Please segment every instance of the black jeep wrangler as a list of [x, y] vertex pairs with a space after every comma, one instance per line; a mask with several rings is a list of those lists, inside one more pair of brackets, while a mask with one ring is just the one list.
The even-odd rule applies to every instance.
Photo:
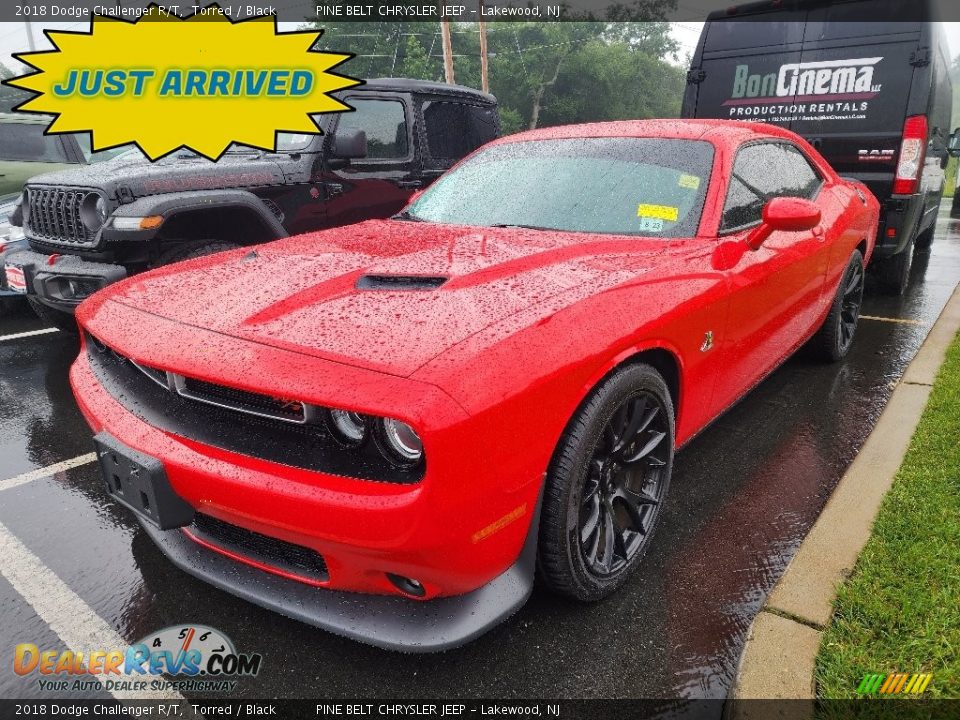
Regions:
[[276, 153], [234, 145], [216, 164], [186, 151], [152, 163], [134, 151], [98, 165], [40, 175], [29, 180], [11, 222], [22, 226], [31, 248], [1, 256], [7, 288], [24, 291], [39, 316], [60, 328], [75, 331], [72, 311], [84, 299], [109, 283], [148, 269], [218, 251], [265, 242], [290, 235], [398, 213], [411, 196], [475, 148], [500, 135], [495, 97], [466, 87], [403, 79], [378, 79], [338, 94], [356, 111], [316, 117], [324, 135], [280, 134]]

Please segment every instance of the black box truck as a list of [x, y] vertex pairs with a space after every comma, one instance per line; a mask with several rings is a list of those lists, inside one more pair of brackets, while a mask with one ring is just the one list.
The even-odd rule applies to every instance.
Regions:
[[929, 0], [833, 0], [766, 0], [711, 13], [706, 20], [689, 72], [681, 116], [767, 122], [787, 127], [810, 141], [840, 174], [862, 180], [882, 203], [882, 213], [872, 267], [883, 290], [899, 295], [906, 289], [913, 249], [928, 249], [934, 234], [948, 156], [952, 103], [949, 52], [941, 26], [933, 20]]

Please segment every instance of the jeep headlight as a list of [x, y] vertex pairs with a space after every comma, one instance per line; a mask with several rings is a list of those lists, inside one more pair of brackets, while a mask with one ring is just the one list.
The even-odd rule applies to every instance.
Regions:
[[85, 227], [92, 232], [98, 231], [103, 225], [107, 218], [107, 208], [105, 198], [97, 193], [89, 193], [82, 200], [80, 206], [80, 218]]

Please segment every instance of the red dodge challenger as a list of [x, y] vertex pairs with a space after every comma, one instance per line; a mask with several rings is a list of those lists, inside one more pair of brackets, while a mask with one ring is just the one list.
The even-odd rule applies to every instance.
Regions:
[[807, 342], [829, 361], [843, 358], [852, 344], [878, 221], [878, 203], [863, 185], [840, 178], [811, 146], [789, 131], [759, 124], [673, 120], [607, 123], [537, 130], [494, 141], [465, 159], [396, 216], [201, 258], [130, 278], [93, 296], [77, 311], [85, 345], [70, 374], [77, 400], [92, 428], [109, 494], [136, 513], [159, 548], [184, 571], [277, 612], [382, 647], [414, 651], [442, 650], [475, 638], [521, 606], [532, 590], [535, 567], [547, 588], [582, 601], [602, 599], [629, 581], [649, 546], [667, 494], [675, 451]]

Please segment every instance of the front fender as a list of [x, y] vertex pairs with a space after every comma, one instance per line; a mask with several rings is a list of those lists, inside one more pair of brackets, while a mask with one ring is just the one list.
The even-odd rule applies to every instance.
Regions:
[[[285, 237], [289, 234], [276, 217], [258, 197], [249, 191], [232, 189], [220, 190], [189, 191], [160, 194], [144, 197], [119, 207], [102, 231], [107, 241], [150, 241], [161, 231], [164, 223], [180, 213], [229, 208], [235, 208], [255, 213], [273, 240]], [[152, 229], [122, 230], [115, 227], [113, 222], [118, 218], [140, 218], [160, 215], [164, 222]]]

